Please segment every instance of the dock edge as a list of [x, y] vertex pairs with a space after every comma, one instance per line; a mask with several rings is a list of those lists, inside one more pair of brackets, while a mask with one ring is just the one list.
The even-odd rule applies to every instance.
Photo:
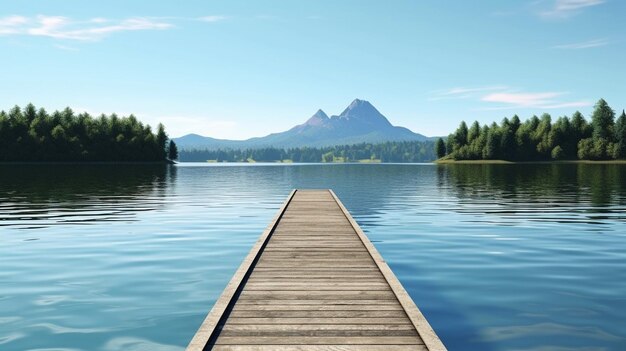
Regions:
[[219, 323], [232, 303], [234, 298], [245, 283], [246, 279], [263, 249], [266, 245], [280, 219], [297, 191], [297, 189], [293, 189], [270, 223], [260, 237], [256, 242], [222, 293], [186, 348], [186, 351], [203, 351], [211, 339], [214, 335]]
[[410, 319], [429, 351], [447, 351], [445, 346], [432, 328], [411, 297], [401, 284], [393, 272], [377, 250], [353, 218], [332, 189], [328, 190], [337, 203], [373, 259]]

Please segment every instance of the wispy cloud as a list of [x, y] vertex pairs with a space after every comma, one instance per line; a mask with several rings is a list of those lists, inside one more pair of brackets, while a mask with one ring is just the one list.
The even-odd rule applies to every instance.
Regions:
[[578, 13], [584, 9], [587, 8], [605, 3], [605, 0], [556, 0], [550, 9], [544, 10], [540, 12], [540, 16], [551, 18], [566, 18]]
[[17, 34], [22, 26], [24, 26], [28, 22], [28, 18], [21, 16], [14, 15], [0, 18], [0, 35], [4, 35]]
[[456, 87], [448, 89], [442, 90], [433, 91], [431, 96], [428, 99], [432, 101], [450, 99], [466, 99], [470, 98], [475, 97], [481, 93], [492, 91], [501, 91], [509, 88], [505, 86], [483, 86], [481, 87]]
[[40, 15], [33, 17], [14, 16], [0, 18], [0, 35], [18, 35], [47, 37], [66, 40], [91, 41], [96, 41], [115, 33], [130, 31], [157, 30], [162, 30], [174, 27], [174, 25], [165, 21], [151, 18], [141, 17], [136, 17], [119, 20], [111, 20], [103, 18], [94, 18], [87, 20], [79, 21], [68, 18], [69, 17]]
[[198, 20], [205, 22], [211, 22], [209, 23], [221, 21], [228, 19], [228, 17], [227, 16], [217, 15], [209, 15], [211, 16], [207, 16], [199, 17]]
[[564, 92], [524, 92], [518, 89], [503, 85], [494, 85], [492, 86], [459, 87], [443, 90], [434, 91], [429, 100], [433, 101], [437, 100], [456, 99], [469, 99], [480, 102], [488, 105], [477, 110], [498, 110], [532, 108], [553, 109], [572, 107], [583, 107], [593, 105], [589, 101], [581, 100], [570, 100], [565, 97], [570, 93]]
[[481, 101], [491, 103], [496, 103], [500, 106], [491, 107], [487, 107], [486, 110], [521, 108], [536, 108], [551, 109], [571, 107], [583, 107], [592, 105], [589, 101], [577, 100], [579, 101], [565, 101], [561, 98], [568, 94], [564, 92], [550, 92], [528, 93], [497, 92], [485, 95], [481, 98]]
[[559, 49], [564, 49], [575, 50], [593, 48], [605, 46], [609, 44], [609, 40], [607, 39], [595, 39], [589, 41], [574, 43], [558, 45], [557, 45], [552, 48]]

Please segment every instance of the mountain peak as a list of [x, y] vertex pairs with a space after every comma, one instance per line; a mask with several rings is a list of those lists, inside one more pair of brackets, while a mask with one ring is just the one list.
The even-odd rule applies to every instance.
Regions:
[[305, 122], [305, 125], [318, 126], [324, 124], [329, 118], [328, 116], [323, 110], [319, 109], [316, 113]]
[[380, 128], [381, 127], [391, 127], [392, 125], [372, 104], [365, 100], [355, 99], [341, 114], [338, 118], [345, 120], [351, 120], [356, 121]]
[[352, 113], [357, 114], [369, 113], [376, 114], [382, 116], [378, 110], [369, 102], [365, 100], [355, 99], [351, 103], [342, 113], [340, 116], [345, 116]]
[[348, 107], [349, 109], [351, 108], [355, 108], [361, 106], [369, 106], [374, 107], [369, 102], [365, 100], [361, 100], [357, 98], [355, 99], [354, 99]]
[[321, 109], [317, 109], [319, 110], [313, 115], [313, 117], [317, 117], [323, 119], [327, 119], [329, 118], [327, 114]]

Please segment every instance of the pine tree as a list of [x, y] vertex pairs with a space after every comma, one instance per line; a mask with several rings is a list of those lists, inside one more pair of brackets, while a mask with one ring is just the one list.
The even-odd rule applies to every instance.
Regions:
[[479, 136], [480, 132], [480, 126], [478, 121], [474, 121], [468, 132], [467, 139], [467, 143], [470, 144]]
[[446, 147], [444, 142], [442, 138], [438, 138], [436, 143], [435, 147], [437, 158], [441, 158], [445, 156], [446, 154]]
[[463, 120], [455, 133], [454, 140], [456, 145], [454, 146], [459, 147], [463, 146], [467, 144], [468, 136], [468, 128], [465, 122]]
[[508, 123], [501, 128], [501, 138], [499, 147], [500, 151], [499, 153], [503, 159], [508, 160], [515, 160], [516, 148], [516, 144], [515, 135], [512, 130], [510, 125]]
[[489, 130], [486, 141], [486, 144], [483, 150], [482, 158], [489, 160], [495, 158], [498, 150], [498, 136], [496, 132], [495, 128], [491, 127]]
[[156, 144], [156, 148], [157, 160], [164, 160], [166, 157], [166, 149], [165, 151], [166, 143], [168, 138], [166, 133], [165, 132], [163, 124], [159, 123], [158, 128], [157, 126]]
[[177, 160], [178, 158], [178, 151], [176, 143], [172, 140], [170, 140], [168, 148], [168, 159], [171, 160]]
[[513, 133], [514, 134], [518, 133], [517, 132], [517, 131], [521, 125], [520, 118], [516, 115], [515, 115], [511, 118], [510, 122], [510, 126]]
[[603, 139], [607, 141], [613, 141], [613, 132], [615, 113], [610, 107], [604, 99], [600, 99], [596, 104], [592, 117], [593, 135], [594, 140]]

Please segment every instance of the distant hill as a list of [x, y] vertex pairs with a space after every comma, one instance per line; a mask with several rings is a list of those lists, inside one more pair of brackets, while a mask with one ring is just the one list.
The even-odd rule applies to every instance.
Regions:
[[378, 143], [390, 141], [424, 141], [432, 139], [403, 127], [394, 126], [371, 104], [367, 101], [356, 99], [340, 114], [328, 117], [324, 111], [319, 110], [304, 123], [296, 126], [286, 131], [240, 141], [210, 138], [194, 134], [190, 134], [174, 139], [180, 149], [240, 149], [270, 147], [284, 148], [309, 146], [310, 147], [319, 147], [339, 145], [348, 145], [360, 143]]

